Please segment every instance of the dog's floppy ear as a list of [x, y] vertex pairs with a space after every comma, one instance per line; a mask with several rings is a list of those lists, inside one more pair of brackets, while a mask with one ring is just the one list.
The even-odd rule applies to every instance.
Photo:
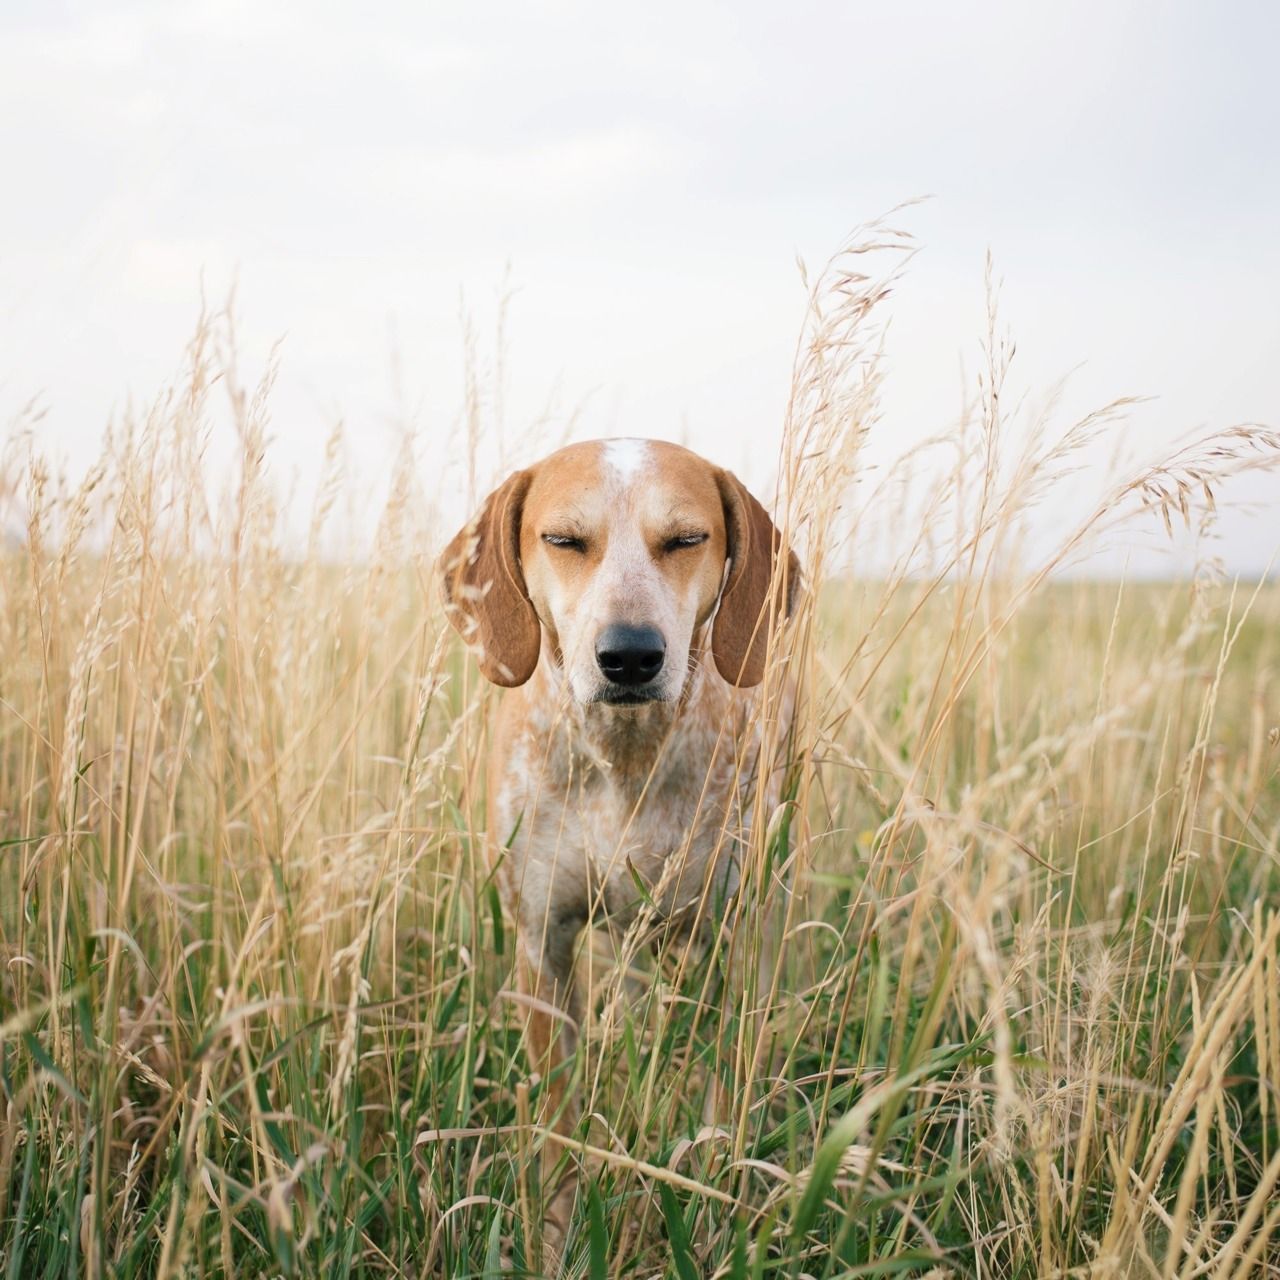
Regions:
[[713, 623], [712, 650], [718, 671], [731, 685], [754, 686], [763, 680], [770, 619], [771, 593], [777, 593], [776, 614], [789, 617], [797, 597], [800, 578], [800, 565], [794, 553], [783, 548], [781, 536], [763, 507], [731, 472], [719, 470], [716, 478], [720, 489], [726, 529], [729, 571]]
[[533, 472], [517, 471], [486, 499], [479, 513], [453, 537], [438, 560], [447, 617], [464, 639], [479, 647], [480, 672], [492, 682], [505, 687], [521, 686], [531, 677], [538, 661], [541, 640], [540, 625], [526, 589], [519, 557], [520, 517]]

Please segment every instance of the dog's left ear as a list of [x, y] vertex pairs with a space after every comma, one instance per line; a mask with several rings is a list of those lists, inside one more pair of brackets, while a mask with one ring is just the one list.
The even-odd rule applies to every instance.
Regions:
[[771, 609], [782, 618], [790, 615], [797, 600], [800, 582], [800, 564], [794, 553], [783, 547], [781, 535], [760, 503], [732, 473], [719, 469], [716, 474], [723, 506], [730, 568], [713, 624], [712, 649], [718, 671], [729, 683], [740, 687], [757, 685], [763, 680]]
[[487, 498], [480, 512], [455, 535], [437, 561], [448, 619], [465, 640], [480, 647], [479, 663], [482, 674], [492, 682], [508, 688], [525, 684], [537, 666], [541, 641], [540, 624], [526, 589], [519, 557], [520, 524], [524, 501], [534, 472], [526, 470], [516, 472]]

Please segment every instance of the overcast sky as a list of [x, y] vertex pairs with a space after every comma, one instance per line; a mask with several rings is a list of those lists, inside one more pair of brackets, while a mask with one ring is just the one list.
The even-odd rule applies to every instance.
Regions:
[[[1133, 422], [1130, 444], [1141, 454], [1193, 427], [1280, 420], [1280, 8], [1270, 3], [873, 4], [540, 4], [10, 3], [0, 24], [0, 408], [6, 418], [37, 393], [48, 410], [40, 432], [74, 460], [93, 449], [113, 408], [152, 396], [177, 367], [204, 291], [217, 301], [237, 279], [242, 341], [250, 367], [285, 337], [273, 422], [278, 467], [306, 472], [335, 419], [344, 417], [371, 472], [392, 456], [398, 423], [413, 420], [437, 469], [452, 440], [461, 391], [460, 295], [485, 335], [510, 263], [508, 429], [515, 435], [553, 396], [563, 412], [581, 404], [577, 435], [637, 434], [683, 439], [762, 487], [770, 477], [802, 297], [794, 259], [821, 261], [850, 227], [918, 194], [935, 198], [900, 218], [924, 246], [893, 303], [885, 416], [873, 458], [947, 426], [982, 337], [984, 255], [990, 247], [1004, 282], [1003, 317], [1018, 339], [1017, 385], [1042, 392], [1077, 365], [1063, 411], [1084, 410], [1122, 393], [1158, 396]], [[1255, 509], [1225, 521], [1221, 549], [1234, 570], [1258, 572], [1280, 545], [1280, 479], [1242, 488]]]

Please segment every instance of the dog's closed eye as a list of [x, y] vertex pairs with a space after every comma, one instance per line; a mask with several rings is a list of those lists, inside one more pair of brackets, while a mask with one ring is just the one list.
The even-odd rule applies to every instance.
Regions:
[[577, 535], [565, 533], [543, 533], [540, 538], [548, 545], [577, 552], [586, 552], [586, 541]]
[[709, 534], [705, 532], [695, 532], [672, 536], [663, 543], [664, 552], [672, 552], [682, 549], [701, 545], [708, 540]]

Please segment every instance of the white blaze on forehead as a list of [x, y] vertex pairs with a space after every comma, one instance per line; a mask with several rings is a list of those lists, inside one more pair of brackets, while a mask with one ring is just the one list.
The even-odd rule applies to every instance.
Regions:
[[650, 459], [649, 441], [632, 437], [607, 441], [604, 450], [604, 460], [620, 481], [626, 484], [630, 483], [640, 471], [644, 469]]

